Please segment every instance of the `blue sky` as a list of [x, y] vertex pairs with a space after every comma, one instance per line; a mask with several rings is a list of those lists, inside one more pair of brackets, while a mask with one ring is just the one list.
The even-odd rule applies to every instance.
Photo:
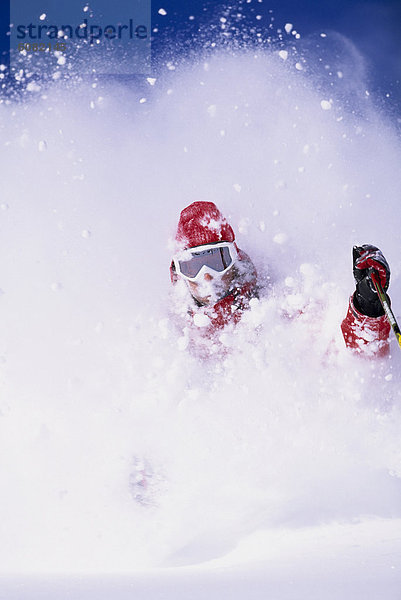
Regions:
[[[250, 4], [244, 0], [243, 6], [250, 20], [257, 14], [262, 16], [262, 20], [257, 22], [268, 24], [273, 16], [275, 28], [283, 27], [289, 21], [303, 38], [313, 33], [334, 30], [348, 37], [367, 60], [368, 71], [372, 87], [383, 92], [390, 92], [401, 104], [401, 2], [397, 0], [266, 0], [260, 2], [253, 0]], [[219, 9], [223, 10], [227, 3], [218, 1], [202, 0], [154, 0], [152, 4], [153, 23], [159, 30], [159, 36], [167, 30], [171, 40], [185, 29], [187, 38], [191, 36], [189, 15], [196, 16], [192, 26], [195, 30], [200, 19], [204, 21]], [[164, 16], [158, 14], [159, 8], [164, 8], [168, 14]], [[153, 45], [153, 49], [158, 51], [158, 40]]]

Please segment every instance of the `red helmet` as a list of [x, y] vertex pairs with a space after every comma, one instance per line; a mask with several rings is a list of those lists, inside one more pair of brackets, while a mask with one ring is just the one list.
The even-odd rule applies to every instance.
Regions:
[[213, 202], [197, 201], [182, 210], [177, 229], [176, 240], [182, 249], [194, 247], [206, 244], [210, 244], [223, 241], [230, 242], [234, 242], [235, 238], [234, 231]]

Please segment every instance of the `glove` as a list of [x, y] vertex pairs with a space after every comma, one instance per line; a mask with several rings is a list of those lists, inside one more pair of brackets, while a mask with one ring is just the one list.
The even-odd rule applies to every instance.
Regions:
[[[376, 246], [366, 244], [360, 247], [358, 246], [353, 246], [353, 272], [356, 284], [356, 290], [354, 296], [354, 305], [357, 310], [363, 314], [370, 317], [378, 317], [383, 315], [384, 311], [370, 275], [374, 272], [385, 292], [387, 290], [390, 282], [390, 268], [385, 258], [382, 253]], [[389, 303], [390, 305], [390, 300], [387, 296]]]

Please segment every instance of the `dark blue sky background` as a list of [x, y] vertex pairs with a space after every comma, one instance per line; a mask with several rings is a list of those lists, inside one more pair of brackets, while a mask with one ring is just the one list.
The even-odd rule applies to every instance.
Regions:
[[[401, 0], [265, 0], [248, 3], [244, 0], [242, 6], [244, 17], [242, 22], [245, 27], [257, 23], [258, 27], [268, 29], [268, 25], [273, 22], [273, 32], [290, 21], [303, 38], [313, 33], [335, 30], [348, 37], [364, 55], [368, 62], [369, 83], [371, 88], [382, 94], [389, 92], [394, 102], [401, 108]], [[152, 44], [152, 53], [155, 66], [166, 50], [172, 54], [178, 52], [176, 42], [180, 42], [181, 52], [193, 46], [200, 24], [207, 32], [209, 23], [218, 22], [218, 15], [223, 13], [224, 8], [236, 3], [207, 0], [152, 0], [152, 26], [158, 29]], [[0, 51], [7, 52], [8, 40], [6, 33], [9, 21], [9, 1], [0, 0]], [[164, 8], [168, 14], [163, 16], [158, 13], [160, 8]], [[255, 21], [256, 14], [263, 16], [261, 20]], [[189, 21], [190, 16], [196, 17]], [[3, 53], [3, 62], [6, 57]]]
[[[268, 24], [273, 16], [275, 30], [290, 22], [303, 38], [311, 34], [334, 30], [348, 37], [367, 60], [369, 82], [372, 88], [382, 93], [390, 92], [394, 100], [401, 106], [401, 0], [264, 0], [260, 2], [253, 0], [251, 4], [243, 3], [244, 11], [251, 21], [257, 14], [262, 15], [263, 20], [257, 22]], [[219, 9], [223, 10], [230, 3], [206, 0], [154, 0], [152, 4], [153, 25], [159, 28], [159, 41], [156, 37], [152, 50], [156, 56], [167, 39], [162, 35], [167, 31], [171, 42], [185, 30], [185, 36], [189, 38], [195, 33], [200, 21], [204, 22]], [[166, 9], [168, 15], [160, 16], [157, 11], [162, 7]], [[192, 34], [188, 20], [190, 14], [196, 17], [192, 24]]]

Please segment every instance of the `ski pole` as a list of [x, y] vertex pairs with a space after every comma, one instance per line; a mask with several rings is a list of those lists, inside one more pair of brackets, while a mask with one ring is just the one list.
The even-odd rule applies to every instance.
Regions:
[[377, 279], [376, 275], [373, 271], [371, 274], [371, 278], [382, 305], [383, 309], [392, 328], [395, 335], [401, 348], [401, 332], [395, 317], [389, 305], [384, 291], [379, 280]]

